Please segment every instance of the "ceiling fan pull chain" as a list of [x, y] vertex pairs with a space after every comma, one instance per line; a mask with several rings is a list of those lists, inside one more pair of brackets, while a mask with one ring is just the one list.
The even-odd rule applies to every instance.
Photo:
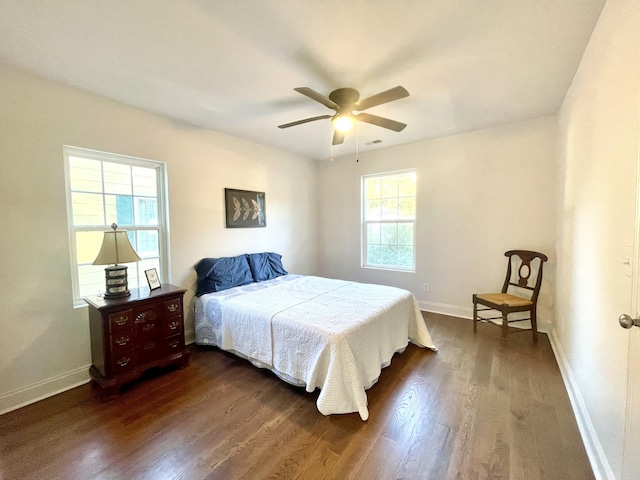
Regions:
[[355, 125], [356, 141], [356, 163], [359, 163], [359, 132], [357, 123], [357, 121]]
[[334, 134], [334, 131], [333, 122], [330, 122], [330, 126], [329, 130], [330, 136], [329, 141], [330, 139], [330, 162], [332, 163], [334, 162], [333, 153], [333, 143], [332, 139]]

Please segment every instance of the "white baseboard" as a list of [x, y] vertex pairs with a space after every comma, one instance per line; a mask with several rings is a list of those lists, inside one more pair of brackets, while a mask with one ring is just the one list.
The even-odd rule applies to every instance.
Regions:
[[195, 331], [193, 330], [187, 330], [189, 331], [185, 331], [185, 344], [187, 345], [195, 343]]
[[424, 311], [452, 316], [469, 319], [473, 319], [473, 311], [472, 307], [463, 307], [440, 303], [418, 300], [419, 308]]
[[[465, 307], [426, 301], [422, 300], [418, 300], [418, 304], [421, 310], [428, 312], [464, 318], [469, 320], [473, 319], [473, 307]], [[538, 331], [544, 333], [549, 333], [551, 330], [551, 322], [544, 319], [538, 318]], [[518, 327], [515, 324], [511, 326]], [[524, 324], [522, 327], [525, 328]]]
[[584, 445], [596, 479], [599, 480], [615, 480], [615, 476], [609, 464], [597, 434], [591, 421], [587, 408], [561, 345], [556, 339], [555, 331], [552, 328], [548, 336], [566, 388]]
[[0, 415], [19, 408], [36, 402], [84, 384], [90, 382], [89, 370], [90, 364], [63, 374], [49, 378], [25, 387], [0, 395]]

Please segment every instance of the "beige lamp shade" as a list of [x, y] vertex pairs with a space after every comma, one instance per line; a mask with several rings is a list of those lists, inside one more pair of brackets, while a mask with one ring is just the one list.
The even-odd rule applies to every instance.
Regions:
[[105, 232], [102, 245], [97, 257], [92, 264], [97, 265], [107, 265], [127, 263], [141, 261], [141, 259], [133, 248], [128, 238], [126, 230], [116, 231], [117, 225], [113, 224], [112, 227], [115, 230]]

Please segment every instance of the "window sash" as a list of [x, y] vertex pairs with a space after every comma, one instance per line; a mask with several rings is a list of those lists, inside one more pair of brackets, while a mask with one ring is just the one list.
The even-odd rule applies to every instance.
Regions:
[[[405, 221], [399, 220], [397, 221], [367, 221], [363, 222], [363, 243], [362, 247], [363, 251], [363, 267], [381, 269], [385, 269], [407, 271], [415, 271], [415, 221]], [[402, 243], [398, 241], [386, 243], [381, 239], [379, 242], [371, 241], [368, 234], [369, 226], [374, 224], [387, 225], [406, 225], [411, 226], [411, 243]], [[400, 249], [411, 248], [411, 264], [406, 265], [402, 265], [402, 262], [398, 261], [392, 264], [382, 263], [384, 262], [377, 263], [370, 260], [370, 247], [377, 247], [383, 249], [386, 247], [396, 247], [398, 250], [398, 255], [400, 255]]]

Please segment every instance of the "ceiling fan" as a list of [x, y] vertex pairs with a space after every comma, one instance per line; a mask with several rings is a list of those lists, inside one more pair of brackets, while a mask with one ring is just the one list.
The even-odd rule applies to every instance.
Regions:
[[409, 96], [409, 92], [403, 86], [398, 86], [359, 101], [359, 92], [352, 88], [342, 88], [332, 91], [327, 97], [307, 87], [299, 87], [294, 90], [336, 111], [335, 115], [324, 115], [312, 117], [277, 126], [282, 129], [318, 120], [331, 118], [335, 129], [332, 144], [337, 145], [343, 143], [345, 132], [351, 129], [355, 121], [360, 121], [386, 128], [398, 132], [402, 131], [407, 125], [397, 121], [375, 115], [364, 113], [355, 114], [354, 111], [361, 112], [366, 109], [403, 98]]

